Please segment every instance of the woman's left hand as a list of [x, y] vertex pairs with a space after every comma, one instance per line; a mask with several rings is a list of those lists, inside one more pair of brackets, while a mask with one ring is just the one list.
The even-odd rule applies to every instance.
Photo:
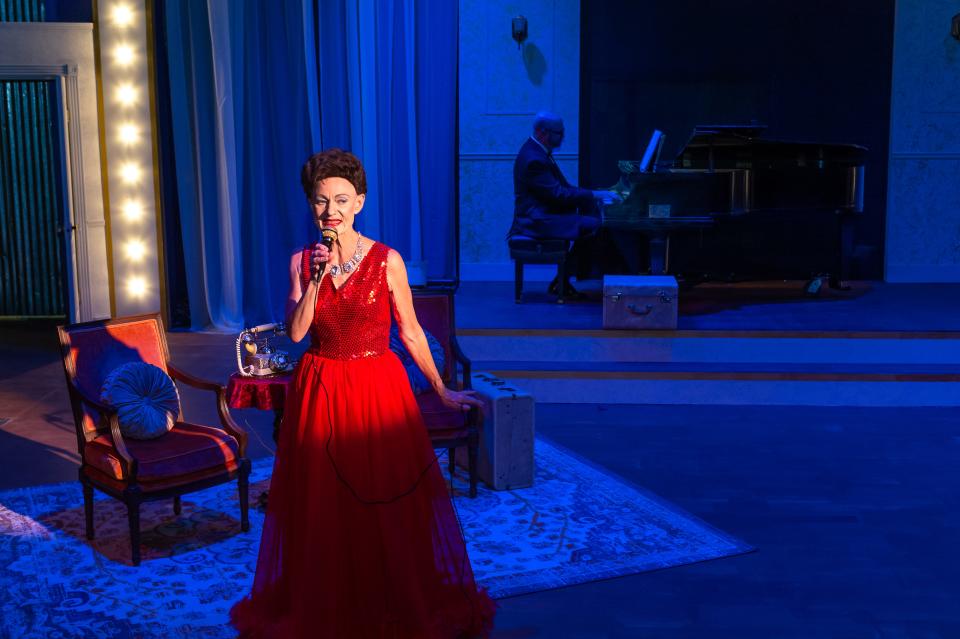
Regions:
[[483, 409], [483, 402], [476, 396], [477, 392], [473, 390], [457, 391], [445, 388], [440, 395], [443, 404], [449, 408], [460, 410], [466, 412], [472, 407], [475, 407], [482, 411]]

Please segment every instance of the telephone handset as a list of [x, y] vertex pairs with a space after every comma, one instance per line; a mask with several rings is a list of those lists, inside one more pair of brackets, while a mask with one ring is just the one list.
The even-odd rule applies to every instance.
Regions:
[[246, 329], [240, 332], [236, 341], [236, 354], [238, 371], [243, 377], [264, 376], [291, 370], [293, 366], [288, 353], [281, 350], [276, 350], [271, 346], [268, 336], [262, 334], [272, 331], [272, 337], [285, 335], [285, 325], [281, 323], [270, 323]]

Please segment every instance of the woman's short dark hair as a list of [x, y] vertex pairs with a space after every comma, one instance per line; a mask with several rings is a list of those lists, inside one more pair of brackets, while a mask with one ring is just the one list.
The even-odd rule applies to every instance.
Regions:
[[364, 194], [367, 190], [366, 178], [363, 166], [359, 159], [351, 153], [338, 148], [331, 148], [315, 154], [308, 159], [302, 167], [301, 176], [301, 182], [305, 195], [310, 200], [313, 196], [317, 183], [331, 177], [339, 177], [345, 179], [351, 183], [358, 194]]

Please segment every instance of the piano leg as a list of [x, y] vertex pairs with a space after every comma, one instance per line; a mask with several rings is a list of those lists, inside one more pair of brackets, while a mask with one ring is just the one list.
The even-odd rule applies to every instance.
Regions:
[[837, 257], [837, 262], [827, 282], [831, 289], [840, 290], [851, 290], [848, 282], [851, 276], [851, 262], [853, 250], [853, 238], [854, 214], [847, 211], [838, 211], [838, 234], [836, 251]]
[[648, 235], [650, 271], [650, 275], [662, 275], [666, 273], [669, 233], [665, 231], [650, 231]]
[[646, 240], [646, 234], [634, 230], [606, 228], [601, 246], [605, 254], [602, 259], [603, 268], [602, 275], [611, 274], [639, 274], [646, 271], [647, 264], [645, 248], [643, 244]]
[[828, 279], [828, 284], [831, 289], [836, 290], [843, 291], [847, 291], [851, 290], [851, 286], [849, 285], [848, 280], [839, 278], [835, 276], [831, 275]]

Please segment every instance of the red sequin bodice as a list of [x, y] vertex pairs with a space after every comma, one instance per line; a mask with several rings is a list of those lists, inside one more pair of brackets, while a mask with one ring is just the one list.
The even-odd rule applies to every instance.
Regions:
[[[317, 356], [328, 359], [347, 360], [379, 356], [389, 351], [390, 311], [389, 291], [387, 281], [387, 256], [390, 249], [382, 243], [374, 242], [367, 250], [356, 270], [336, 289], [330, 274], [325, 275], [320, 285], [313, 321], [310, 330], [311, 341], [310, 352]], [[305, 292], [311, 272], [310, 264], [311, 248], [307, 246], [302, 253], [301, 274], [302, 287]]]

